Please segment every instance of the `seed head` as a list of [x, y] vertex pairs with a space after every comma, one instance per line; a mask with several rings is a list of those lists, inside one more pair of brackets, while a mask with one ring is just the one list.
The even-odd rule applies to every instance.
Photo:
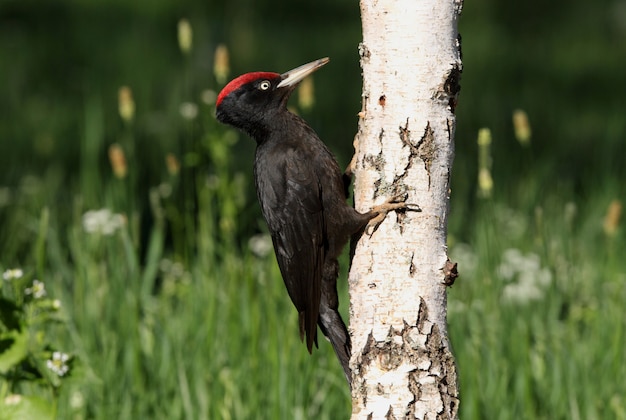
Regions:
[[124, 122], [128, 123], [132, 121], [134, 117], [135, 109], [135, 105], [131, 89], [127, 86], [122, 86], [118, 92], [118, 111], [120, 116]]
[[230, 71], [229, 64], [229, 54], [228, 49], [225, 45], [221, 44], [216, 47], [214, 58], [214, 74], [217, 82], [221, 85], [225, 84], [227, 80]]
[[113, 172], [116, 178], [121, 179], [125, 178], [127, 174], [128, 170], [126, 158], [123, 150], [120, 145], [115, 143], [110, 146], [108, 151], [109, 159]]
[[193, 36], [192, 27], [187, 19], [181, 19], [178, 23], [178, 41], [180, 50], [185, 54], [189, 54], [192, 48]]

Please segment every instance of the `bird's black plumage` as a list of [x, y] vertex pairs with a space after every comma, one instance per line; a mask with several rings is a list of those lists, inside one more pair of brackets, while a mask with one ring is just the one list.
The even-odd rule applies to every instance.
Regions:
[[305, 121], [287, 110], [287, 100], [301, 79], [328, 61], [323, 59], [298, 68], [282, 75], [262, 72], [243, 75], [229, 83], [218, 96], [216, 114], [218, 120], [243, 130], [257, 142], [254, 170], [258, 198], [271, 235], [279, 267], [289, 295], [299, 313], [300, 333], [302, 338], [306, 337], [307, 348], [311, 353], [313, 344], [317, 344], [317, 325], [330, 340], [350, 383], [351, 377], [349, 365], [351, 346], [348, 331], [338, 312], [338, 299], [336, 287], [339, 265], [337, 259], [350, 236], [362, 229], [378, 212], [361, 214], [346, 203], [342, 173], [334, 156]]

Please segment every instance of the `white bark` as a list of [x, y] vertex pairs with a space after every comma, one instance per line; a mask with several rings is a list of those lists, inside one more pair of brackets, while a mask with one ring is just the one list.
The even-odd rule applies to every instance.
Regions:
[[455, 108], [461, 64], [457, 25], [462, 0], [361, 0], [363, 41], [359, 48], [364, 79], [362, 112], [356, 141], [355, 180], [355, 207], [362, 213], [392, 197], [405, 194], [407, 203], [418, 205], [422, 210], [391, 213], [372, 235], [364, 234], [356, 246], [349, 277], [351, 301], [350, 320], [353, 349], [351, 364], [354, 374], [352, 419], [457, 418], [458, 398], [456, 371], [447, 336], [446, 319], [446, 282], [453, 280], [455, 268], [448, 261], [446, 243], [450, 174], [454, 151]]

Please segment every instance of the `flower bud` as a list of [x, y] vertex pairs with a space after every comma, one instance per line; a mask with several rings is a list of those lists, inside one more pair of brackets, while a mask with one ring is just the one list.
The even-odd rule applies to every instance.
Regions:
[[607, 236], [612, 237], [616, 234], [618, 229], [622, 211], [622, 203], [616, 199], [611, 202], [609, 206], [604, 220], [603, 227], [604, 231]]
[[518, 142], [523, 146], [528, 146], [530, 143], [532, 132], [528, 117], [525, 111], [517, 109], [513, 113], [513, 123], [515, 136]]
[[221, 44], [216, 47], [214, 58], [214, 73], [216, 80], [219, 84], [225, 84], [227, 80], [230, 71], [229, 64], [229, 54], [228, 49], [225, 45]]
[[109, 148], [108, 153], [111, 166], [114, 174], [116, 178], [121, 179], [125, 178], [128, 172], [127, 163], [124, 152], [122, 148], [119, 144], [112, 144]]
[[315, 102], [314, 93], [314, 86], [312, 77], [306, 77], [301, 83], [299, 87], [298, 94], [298, 104], [301, 110], [310, 110], [313, 106]]
[[127, 86], [122, 86], [118, 92], [118, 111], [121, 118], [127, 123], [132, 121], [134, 117], [135, 109], [135, 104], [133, 98], [131, 89]]
[[166, 156], [166, 167], [168, 172], [171, 176], [175, 176], [179, 173], [180, 169], [180, 163], [176, 156], [172, 153], [168, 153]]
[[192, 46], [193, 38], [193, 34], [191, 26], [187, 19], [181, 19], [178, 23], [178, 41], [180, 50], [185, 54], [189, 54], [191, 50]]

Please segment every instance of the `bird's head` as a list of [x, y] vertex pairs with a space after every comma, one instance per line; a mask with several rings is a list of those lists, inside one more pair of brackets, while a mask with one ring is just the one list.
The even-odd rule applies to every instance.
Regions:
[[291, 93], [304, 78], [328, 62], [329, 58], [322, 58], [301, 66], [282, 74], [267, 72], [258, 72], [248, 73], [238, 77], [227, 84], [218, 95], [216, 102], [216, 117], [221, 122], [239, 128], [258, 140], [259, 136], [265, 135], [277, 113], [286, 111], [287, 102]]

